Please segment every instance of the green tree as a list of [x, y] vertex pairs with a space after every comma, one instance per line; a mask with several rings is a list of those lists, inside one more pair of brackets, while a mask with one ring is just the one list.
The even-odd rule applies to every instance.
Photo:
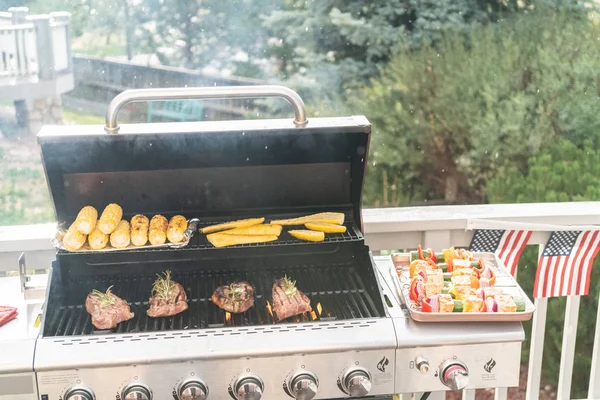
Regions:
[[351, 93], [350, 102], [356, 112], [365, 113], [374, 125], [370, 158], [375, 168], [370, 169], [367, 200], [370, 204], [398, 204], [390, 201], [389, 186], [403, 187], [404, 192], [398, 201], [418, 202], [426, 200], [477, 203], [486, 201], [486, 181], [502, 167], [525, 168], [530, 155], [557, 138], [566, 138], [580, 145], [586, 137], [597, 142], [599, 122], [594, 113], [598, 97], [598, 74], [600, 60], [593, 56], [600, 51], [599, 29], [577, 14], [538, 10], [512, 20], [486, 26], [476, 26], [467, 34], [448, 34], [433, 47], [426, 44], [417, 51], [405, 46], [365, 89]]
[[219, 0], [145, 0], [143, 7], [136, 7], [136, 17], [140, 24], [138, 34], [145, 44], [155, 52], [164, 64], [192, 68], [212, 67], [218, 70], [228, 70], [232, 72], [259, 77], [265, 73], [267, 38], [266, 30], [261, 27], [260, 16], [268, 10], [278, 9], [284, 0], [256, 0], [252, 1], [236, 0], [223, 1]]
[[[520, 170], [514, 167], [509, 167], [501, 170], [489, 181], [488, 190], [490, 202], [499, 203], [584, 201], [600, 201], [600, 152], [597, 146], [588, 141], [579, 147], [563, 138], [543, 151], [529, 158], [527, 168]], [[600, 293], [600, 259], [597, 259], [593, 267], [589, 295], [581, 298], [573, 381], [572, 398], [582, 398], [586, 396], [591, 362], [591, 350], [593, 346], [597, 304]], [[549, 382], [557, 382], [560, 362], [565, 303], [564, 298], [549, 299], [544, 347], [543, 371]], [[528, 294], [532, 296], [537, 262], [537, 252], [532, 247], [521, 257], [518, 276], [520, 284]]]
[[483, 25], [512, 17], [529, 9], [535, 4], [542, 3], [550, 0], [507, 1], [489, 0], [393, 0], [389, 1], [369, 0], [288, 0], [286, 9], [273, 11], [264, 19], [272, 38], [270, 51], [274, 56], [279, 76], [304, 89], [306, 95], [326, 98], [332, 93], [340, 94], [341, 89], [362, 86], [368, 79], [378, 75], [378, 69], [390, 61], [397, 52], [399, 46], [407, 43], [413, 49], [419, 48], [424, 44], [436, 43], [452, 32], [468, 33], [474, 25]]

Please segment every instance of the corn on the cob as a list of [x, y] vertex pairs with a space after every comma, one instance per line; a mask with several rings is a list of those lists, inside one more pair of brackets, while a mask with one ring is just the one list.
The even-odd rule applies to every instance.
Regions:
[[108, 205], [104, 210], [98, 222], [98, 226], [101, 231], [106, 234], [111, 234], [117, 227], [122, 217], [123, 213], [122, 208], [118, 205], [113, 203]]
[[89, 235], [88, 238], [88, 243], [90, 247], [94, 250], [100, 250], [106, 247], [109, 240], [109, 235], [106, 234], [99, 230], [97, 226]]
[[98, 219], [98, 212], [94, 207], [90, 206], [86, 206], [81, 209], [76, 218], [75, 222], [77, 229], [81, 232], [85, 234], [89, 234], [95, 229]]
[[166, 243], [166, 237], [168, 226], [168, 221], [164, 216], [160, 215], [156, 215], [150, 220], [149, 236], [149, 240], [152, 245], [160, 245]]
[[70, 251], [75, 251], [79, 249], [83, 246], [86, 241], [87, 235], [79, 231], [74, 222], [69, 228], [63, 237], [62, 242], [64, 248]]
[[125, 220], [121, 220], [116, 228], [110, 236], [110, 242], [112, 247], [117, 248], [126, 248], [130, 243], [130, 227], [129, 222]]
[[149, 220], [146, 216], [140, 214], [136, 214], [131, 220], [131, 242], [136, 246], [143, 246], [148, 242]]
[[184, 216], [180, 215], [175, 215], [177, 216], [172, 217], [168, 225], [167, 236], [168, 240], [172, 243], [179, 243], [184, 241], [184, 233], [187, 228], [187, 220]]

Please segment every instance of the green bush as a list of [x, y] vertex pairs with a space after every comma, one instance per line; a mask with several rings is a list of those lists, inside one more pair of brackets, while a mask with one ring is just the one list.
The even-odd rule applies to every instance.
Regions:
[[[412, 202], [439, 200], [449, 203], [479, 203], [487, 201], [487, 181], [503, 168], [526, 169], [529, 156], [561, 137], [581, 146], [586, 139], [594, 145], [598, 143], [600, 121], [597, 117], [600, 59], [596, 55], [600, 53], [600, 29], [576, 13], [562, 13], [539, 9], [512, 20], [492, 25], [473, 27], [468, 35], [448, 34], [434, 47], [426, 45], [418, 50], [403, 49], [381, 72], [381, 76], [359, 93], [353, 93], [349, 101], [356, 112], [365, 113], [373, 124], [370, 166], [365, 201], [372, 205], [400, 205]], [[403, 188], [401, 194], [394, 194], [393, 185]]]
[[[488, 194], [491, 201], [497, 203], [600, 200], [600, 151], [588, 141], [581, 148], [563, 139], [552, 145], [542, 152], [529, 158], [527, 170], [523, 172], [513, 167], [502, 170], [488, 183]], [[588, 386], [596, 318], [597, 303], [600, 292], [600, 259], [597, 259], [593, 268], [589, 295], [581, 298], [581, 304], [577, 337], [571, 398], [582, 398], [586, 396]], [[549, 382], [558, 382], [566, 298], [553, 298], [549, 300], [544, 348], [543, 371]], [[518, 280], [528, 294], [532, 296], [537, 262], [537, 250], [531, 246], [523, 255], [519, 264]], [[529, 342], [524, 347], [524, 359], [528, 358]]]

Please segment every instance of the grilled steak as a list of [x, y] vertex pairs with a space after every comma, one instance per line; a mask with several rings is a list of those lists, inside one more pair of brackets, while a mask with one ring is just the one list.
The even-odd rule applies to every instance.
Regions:
[[233, 313], [242, 313], [246, 311], [254, 305], [254, 289], [248, 282], [242, 281], [244, 282], [237, 282], [227, 285], [219, 286], [213, 293], [211, 299], [217, 306], [226, 311]]
[[276, 280], [273, 286], [272, 291], [273, 309], [279, 320], [283, 320], [292, 316], [312, 311], [312, 307], [310, 305], [310, 299], [295, 287], [295, 281], [291, 281], [286, 276], [285, 278]]
[[147, 311], [147, 315], [150, 317], [162, 317], [173, 316], [188, 309], [187, 296], [182, 285], [171, 280], [171, 272], [167, 270], [162, 278], [160, 275], [153, 285], [152, 293], [152, 297], [149, 298], [150, 307]]
[[87, 296], [85, 305], [87, 312], [92, 316], [92, 324], [98, 329], [114, 329], [118, 323], [132, 319], [135, 315], [130, 310], [128, 303], [111, 292], [110, 286], [105, 293], [95, 290]]

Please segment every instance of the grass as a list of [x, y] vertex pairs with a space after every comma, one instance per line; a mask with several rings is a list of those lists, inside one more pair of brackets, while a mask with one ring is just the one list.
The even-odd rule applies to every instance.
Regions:
[[72, 110], [64, 109], [63, 114], [63, 119], [65, 123], [70, 124], [88, 125], [93, 124], [104, 124], [106, 119], [102, 116], [100, 116], [82, 113], [78, 111]]
[[49, 222], [54, 221], [54, 214], [40, 158], [34, 140], [23, 140], [1, 139], [0, 144], [0, 200], [0, 226], [9, 225], [31, 224]]
[[[14, 122], [14, 114], [11, 118], [10, 112], [5, 112], [4, 118], [0, 118], [0, 123], [4, 136], [0, 136], [0, 226], [31, 224], [50, 222], [55, 219], [53, 208], [35, 137], [18, 129]], [[65, 109], [63, 113], [64, 123], [81, 125], [98, 124], [104, 124], [104, 117], [87, 114], [77, 111]]]

